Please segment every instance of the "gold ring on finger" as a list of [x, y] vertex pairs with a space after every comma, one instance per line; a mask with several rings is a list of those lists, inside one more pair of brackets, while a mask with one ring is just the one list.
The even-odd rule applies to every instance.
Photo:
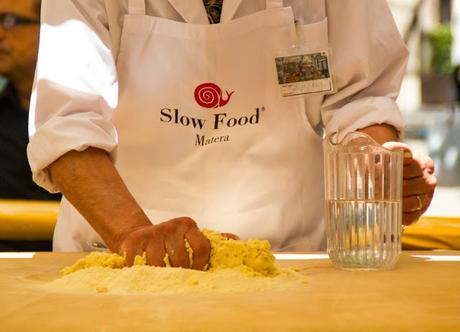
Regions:
[[417, 195], [415, 196], [416, 198], [418, 203], [416, 208], [415, 211], [419, 211], [422, 210], [423, 206], [423, 201], [422, 203], [421, 195]]

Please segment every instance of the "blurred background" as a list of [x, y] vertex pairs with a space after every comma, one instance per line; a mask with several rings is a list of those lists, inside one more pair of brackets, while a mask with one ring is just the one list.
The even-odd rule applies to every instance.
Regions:
[[425, 215], [432, 216], [460, 217], [460, 76], [460, 0], [387, 0], [390, 6], [401, 34], [410, 50], [410, 59], [398, 102], [406, 120], [407, 126], [405, 140], [414, 149], [416, 154], [430, 155], [434, 159], [438, 181], [438, 186], [432, 203]]

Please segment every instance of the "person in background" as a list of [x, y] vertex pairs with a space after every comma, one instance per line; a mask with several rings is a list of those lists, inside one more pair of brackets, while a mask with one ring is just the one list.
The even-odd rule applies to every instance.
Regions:
[[[126, 253], [131, 264], [135, 255], [145, 252], [149, 265], [164, 265], [165, 253], [173, 266], [190, 267], [185, 239], [193, 249], [193, 268], [200, 269], [208, 262], [210, 247], [199, 228], [209, 228], [238, 235], [243, 239], [267, 238], [275, 250], [325, 250], [325, 225], [323, 221], [323, 187], [322, 134], [346, 134], [360, 129], [381, 143], [406, 150], [403, 212], [405, 225], [414, 222], [428, 207], [436, 184], [432, 162], [413, 158], [409, 147], [399, 142], [405, 124], [395, 102], [407, 61], [407, 49], [402, 41], [385, 0], [285, 0], [178, 1], [174, 0], [44, 0], [42, 10], [43, 23], [35, 87], [32, 97], [29, 159], [36, 182], [51, 191], [64, 193], [52, 248], [57, 251], [90, 251], [101, 241], [113, 252]], [[336, 87], [332, 94], [311, 94], [305, 89], [306, 99], [282, 98], [278, 83], [291, 75], [292, 46], [296, 41], [296, 29], [302, 50], [322, 51], [331, 48], [332, 73], [335, 77]], [[276, 73], [279, 58], [287, 66]]]
[[[61, 199], [61, 194], [51, 194], [33, 182], [30, 167], [27, 160], [26, 147], [28, 143], [28, 112], [38, 48], [40, 0], [0, 0], [0, 7], [0, 199], [49, 200], [57, 200]], [[51, 249], [51, 241], [28, 241], [7, 239], [1, 238], [0, 243], [0, 251], [46, 251]]]
[[33, 80], [38, 48], [39, 28], [39, 17], [40, 1], [34, 0], [1, 0], [0, 5], [0, 136], [0, 199], [26, 199], [49, 200], [59, 200], [61, 195], [51, 194], [33, 182], [29, 164], [27, 160], [26, 149], [28, 142], [28, 109]]

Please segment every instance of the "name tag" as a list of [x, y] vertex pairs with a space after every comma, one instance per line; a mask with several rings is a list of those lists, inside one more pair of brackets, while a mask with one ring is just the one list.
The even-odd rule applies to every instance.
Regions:
[[282, 97], [300, 96], [314, 94], [329, 94], [334, 92], [334, 85], [332, 77], [329, 54], [327, 50], [322, 51], [308, 52], [294, 52], [294, 54], [289, 54], [275, 57], [276, 70], [278, 83]]

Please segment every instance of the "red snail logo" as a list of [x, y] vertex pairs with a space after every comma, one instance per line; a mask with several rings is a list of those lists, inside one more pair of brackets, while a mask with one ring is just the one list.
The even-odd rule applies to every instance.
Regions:
[[225, 99], [223, 98], [221, 90], [219, 86], [213, 83], [203, 83], [196, 87], [194, 94], [196, 102], [201, 106], [205, 108], [212, 108], [223, 107], [229, 102], [232, 95], [234, 91], [231, 92], [225, 91], [227, 95]]

